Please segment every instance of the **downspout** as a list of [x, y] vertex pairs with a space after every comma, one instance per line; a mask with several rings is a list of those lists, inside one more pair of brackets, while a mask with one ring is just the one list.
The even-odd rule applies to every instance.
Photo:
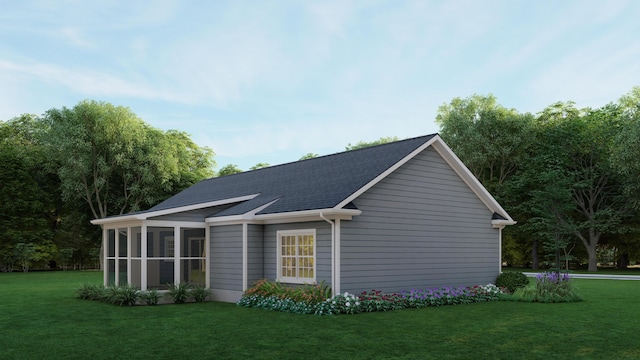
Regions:
[[499, 241], [499, 265], [498, 274], [501, 274], [502, 272], [502, 231], [505, 227], [507, 225], [501, 225], [498, 227], [499, 235], [498, 239]]
[[321, 219], [322, 219], [331, 225], [331, 275], [332, 295], [339, 294], [339, 287], [337, 283], [337, 279], [339, 275], [337, 274], [336, 269], [336, 246], [335, 227], [335, 223], [326, 217], [324, 215], [321, 211], [319, 215]]
[[245, 292], [248, 288], [248, 224], [245, 220], [242, 224], [242, 291]]

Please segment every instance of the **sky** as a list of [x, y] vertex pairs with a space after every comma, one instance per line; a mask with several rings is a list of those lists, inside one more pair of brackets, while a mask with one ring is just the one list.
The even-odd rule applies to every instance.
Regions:
[[153, 127], [187, 132], [198, 145], [213, 148], [218, 168], [231, 163], [245, 170], [258, 163], [278, 164], [295, 161], [309, 152], [322, 155], [343, 151], [348, 144], [388, 137], [408, 138], [439, 132], [435, 119], [439, 107], [457, 97], [494, 94], [502, 106], [534, 114], [557, 101], [574, 101], [576, 106], [596, 108], [617, 100], [640, 82], [640, 1], [607, 0], [465, 1], [354, 1], [162, 0], [156, 1], [0, 0], [0, 120], [7, 120], [25, 113], [41, 115], [50, 108], [72, 107], [85, 98], [125, 106]]

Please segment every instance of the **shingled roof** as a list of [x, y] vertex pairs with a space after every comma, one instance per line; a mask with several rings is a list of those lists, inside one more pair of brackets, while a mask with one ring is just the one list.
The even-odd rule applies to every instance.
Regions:
[[[154, 212], [257, 194], [254, 198], [240, 203], [216, 214], [217, 217], [243, 214], [267, 204], [274, 202], [256, 214], [270, 214], [332, 208], [339, 204], [381, 174], [433, 138], [436, 134], [424, 136], [295, 162], [219, 177], [211, 178], [197, 183], [145, 212]], [[344, 208], [354, 208], [349, 204]]]

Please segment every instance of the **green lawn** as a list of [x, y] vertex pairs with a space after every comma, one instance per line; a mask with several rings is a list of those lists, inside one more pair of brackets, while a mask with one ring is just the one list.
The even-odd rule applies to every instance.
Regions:
[[402, 310], [393, 312], [321, 317], [310, 315], [296, 315], [238, 307], [233, 304], [213, 303], [124, 308], [74, 298], [74, 289], [84, 282], [99, 283], [102, 275], [96, 272], [0, 273], [0, 359], [122, 359], [126, 358], [181, 359], [188, 358], [219, 359], [232, 358], [285, 359], [294, 358], [317, 359], [499, 359], [640, 359], [640, 344], [637, 340], [640, 321], [640, 281], [575, 280], [575, 284], [585, 301], [571, 304], [549, 304], [502, 302], [448, 306], [436, 308]]

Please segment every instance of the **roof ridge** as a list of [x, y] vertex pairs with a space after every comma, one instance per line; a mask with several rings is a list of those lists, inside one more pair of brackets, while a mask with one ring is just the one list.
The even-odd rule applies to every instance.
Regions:
[[[439, 134], [437, 132], [435, 133], [429, 134], [415, 137], [398, 140], [386, 143], [379, 144], [373, 145], [351, 150], [346, 150], [334, 153], [322, 155], [316, 157], [305, 159], [301, 159], [273, 165], [256, 169], [252, 169], [232, 174], [221, 176], [224, 177], [231, 176], [255, 172], [267, 169], [271, 169], [291, 164], [315, 160], [343, 154], [347, 153], [358, 152], [384, 146], [396, 145], [403, 142], [415, 140], [422, 138], [432, 137]], [[220, 178], [220, 176], [215, 176], [201, 181], [205, 181], [213, 179]]]

